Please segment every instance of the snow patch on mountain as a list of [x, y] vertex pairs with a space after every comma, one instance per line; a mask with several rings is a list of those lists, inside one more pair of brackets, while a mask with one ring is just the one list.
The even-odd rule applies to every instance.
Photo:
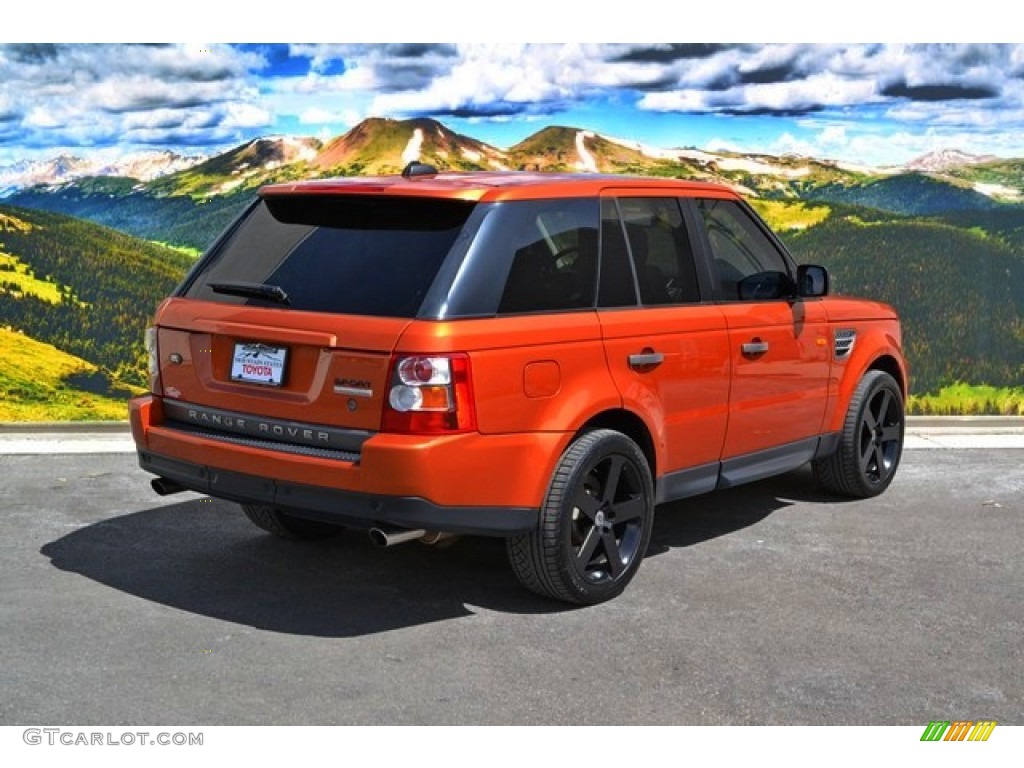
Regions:
[[304, 161], [309, 162], [315, 159], [319, 150], [318, 144], [312, 141], [307, 137], [284, 136], [280, 138], [282, 142], [287, 148], [287, 156], [292, 158], [291, 162], [298, 161]]
[[992, 155], [976, 155], [956, 149], [947, 148], [925, 154], [909, 162], [904, 167], [908, 170], [927, 172], [941, 172], [966, 165], [975, 165], [999, 159]]
[[602, 133], [602, 137], [609, 142], [640, 153], [652, 159], [663, 160], [675, 160], [684, 153], [680, 149], [667, 149], [651, 146], [637, 141], [604, 135]]
[[982, 194], [992, 198], [1008, 201], [1018, 201], [1022, 198], [1021, 190], [1003, 185], [999, 184], [978, 182], [973, 185], [973, 189]]
[[159, 150], [128, 154], [111, 161], [99, 157], [85, 158], [64, 154], [44, 160], [22, 161], [0, 168], [0, 198], [22, 189], [39, 185], [54, 186], [93, 176], [117, 176], [133, 178], [144, 182], [191, 167], [208, 159], [206, 155], [195, 155], [185, 156], [165, 150]]
[[719, 169], [728, 171], [733, 170], [762, 175], [782, 176], [788, 178], [798, 178], [810, 174], [810, 168], [806, 166], [798, 167], [790, 167], [774, 164], [751, 158], [722, 157], [715, 161]]
[[592, 138], [596, 135], [590, 131], [578, 131], [576, 135], [575, 142], [576, 149], [579, 156], [579, 160], [576, 164], [576, 169], [585, 172], [598, 173], [598, 168], [596, 162], [593, 156], [586, 147], [585, 142], [585, 138]]
[[704, 166], [715, 165], [719, 171], [739, 171], [762, 175], [771, 175], [789, 178], [798, 178], [808, 175], [811, 171], [809, 166], [792, 167], [784, 165], [779, 165], [762, 160], [745, 157], [732, 157], [701, 150], [686, 148], [661, 148], [626, 139], [604, 136], [608, 141], [639, 152], [650, 159], [673, 161], [689, 160]]
[[402, 153], [402, 162], [406, 164], [419, 160], [424, 139], [423, 129], [417, 127]]

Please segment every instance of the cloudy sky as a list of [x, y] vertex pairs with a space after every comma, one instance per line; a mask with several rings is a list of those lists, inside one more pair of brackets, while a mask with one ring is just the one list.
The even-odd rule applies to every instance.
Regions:
[[505, 148], [548, 124], [571, 125], [661, 146], [806, 154], [872, 164], [900, 163], [931, 150], [950, 147], [977, 153], [1024, 157], [1024, 45], [972, 44], [543, 44], [265, 44], [242, 45], [8, 44], [0, 46], [0, 165], [62, 152], [112, 154], [165, 147], [183, 153], [214, 152], [267, 133], [336, 136], [367, 116], [431, 116], [462, 132]]

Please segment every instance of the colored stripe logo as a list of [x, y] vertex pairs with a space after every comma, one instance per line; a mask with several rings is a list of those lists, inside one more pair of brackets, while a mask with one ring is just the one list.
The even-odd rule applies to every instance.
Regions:
[[930, 721], [921, 737], [920, 741], [987, 741], [996, 726], [996, 721]]

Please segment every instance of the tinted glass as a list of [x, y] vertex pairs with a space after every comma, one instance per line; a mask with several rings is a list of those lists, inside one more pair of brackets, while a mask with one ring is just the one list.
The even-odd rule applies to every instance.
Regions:
[[218, 294], [209, 287], [214, 283], [253, 283], [279, 286], [289, 298], [289, 308], [309, 311], [403, 317], [415, 316], [443, 261], [473, 208], [470, 202], [405, 198], [313, 197], [292, 196], [261, 202], [203, 266], [184, 294], [188, 297], [218, 302], [281, 307], [264, 299]]
[[657, 305], [699, 302], [700, 295], [691, 243], [677, 201], [673, 198], [619, 198], [618, 203], [629, 244], [642, 304]]
[[505, 262], [501, 254], [511, 248], [511, 261], [498, 309], [498, 313], [517, 313], [593, 307], [597, 270], [596, 201], [567, 199], [540, 201], [518, 202], [503, 207], [500, 212], [500, 224], [487, 242], [489, 255], [495, 267]]
[[612, 199], [604, 199], [601, 205], [601, 265], [599, 303], [601, 307], [635, 306], [637, 302], [634, 272], [630, 262], [629, 252], [616, 201]]
[[703, 218], [713, 258], [713, 263], [718, 282], [717, 298], [724, 301], [736, 301], [750, 298], [771, 299], [787, 295], [792, 281], [787, 262], [777, 248], [742, 206], [734, 201], [707, 199], [698, 201], [698, 208]]

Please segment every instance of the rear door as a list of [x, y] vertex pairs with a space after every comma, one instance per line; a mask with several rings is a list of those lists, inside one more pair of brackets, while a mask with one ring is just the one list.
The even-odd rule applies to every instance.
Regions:
[[790, 282], [794, 277], [790, 262], [747, 208], [736, 200], [708, 198], [696, 201], [695, 207], [703, 227], [716, 281], [716, 295], [727, 324], [732, 372], [729, 423], [723, 454], [723, 460], [773, 449], [794, 452], [794, 463], [801, 463], [796, 453], [814, 451], [809, 441], [820, 434], [826, 404], [829, 369], [829, 349], [826, 312], [820, 300], [793, 300]]
[[727, 336], [722, 311], [712, 302], [695, 265], [692, 240], [677, 199], [668, 191], [609, 190], [602, 199], [601, 262], [598, 310], [609, 369], [627, 408], [644, 416], [656, 442], [659, 457], [660, 501], [711, 490], [717, 481], [718, 464], [726, 429], [729, 380]]

